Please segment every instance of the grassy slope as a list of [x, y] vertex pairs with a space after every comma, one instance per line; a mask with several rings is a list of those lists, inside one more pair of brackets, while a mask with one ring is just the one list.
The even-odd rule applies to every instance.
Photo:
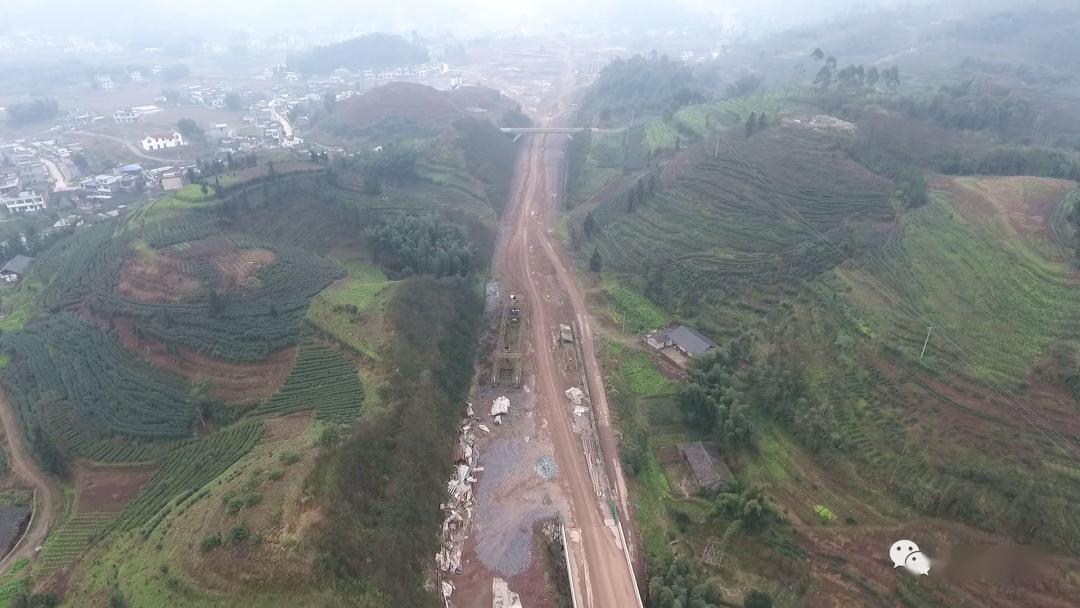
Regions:
[[[718, 267], [693, 269], [674, 284], [701, 294], [696, 321], [716, 332], [717, 315], [723, 315], [723, 332], [736, 333], [785, 319], [803, 357], [812, 394], [833, 405], [842, 453], [816, 458], [801, 448], [784, 429], [763, 417], [756, 421], [755, 445], [739, 474], [744, 480], [769, 484], [771, 494], [798, 524], [797, 528], [865, 524], [892, 526], [917, 516], [912, 507], [976, 522], [965, 509], [981, 510], [986, 522], [1008, 520], [1007, 505], [1023, 464], [1002, 445], [1040, 452], [1044, 464], [1026, 472], [1055, 490], [1042, 489], [1042, 500], [1054, 501], [1080, 491], [1061, 458], [1030, 426], [1011, 421], [1017, 414], [984, 385], [990, 380], [1022, 391], [1031, 371], [1051, 347], [1075, 343], [1077, 282], [1061, 247], [1065, 201], [1054, 206], [1045, 236], [1002, 230], [1003, 218], [973, 222], [957, 210], [951, 190], [935, 190], [930, 206], [906, 213], [887, 239], [862, 240], [874, 254], [831, 271], [798, 272], [782, 283], [779, 302], [730, 288], [732, 276], [755, 259], [745, 255], [775, 246], [764, 234], [783, 235], [785, 214], [760, 216], [758, 204], [775, 197], [751, 193], [745, 206], [715, 205], [739, 189], [739, 176], [731, 175], [709, 191], [677, 185], [642, 212], [617, 218], [601, 232], [600, 243], [613, 269], [606, 288], [611, 302], [643, 300], [614, 294], [647, 283], [640, 261], [660, 252], [676, 260], [688, 241], [725, 264], [715, 283], [701, 280]], [[614, 348], [604, 365], [614, 375], [621, 421], [644, 416], [649, 425], [651, 450], [633, 484], [640, 522], [649, 553], [665, 552], [672, 537], [699, 553], [703, 534], [720, 534], [678, 514], [680, 501], [656, 458], [659, 449], [687, 436], [672, 408], [650, 402], [648, 383], [635, 380], [633, 369]], [[807, 567], [782, 537], [766, 541], [776, 554], [750, 547], [724, 571], [755, 586], [802, 585]], [[845, 591], [831, 591], [849, 597], [914, 597], [910, 588], [885, 589], [866, 572], [854, 567], [825, 575], [862, 581]], [[924, 318], [934, 319], [948, 339], [964, 346], [963, 360], [950, 342], [932, 341], [922, 366], [914, 364], [925, 336]], [[856, 339], [856, 362], [838, 364], [835, 342], [841, 333]], [[712, 304], [708, 294], [726, 291], [751, 306], [731, 314], [731, 302]], [[752, 284], [777, 290], [776, 276], [754, 270]], [[769, 184], [788, 184], [781, 193], [804, 192], [807, 185], [779, 178]], [[891, 368], [874, 364], [887, 352], [902, 370], [897, 381]], [[911, 440], [924, 447], [898, 462], [897, 453]], [[950, 507], [929, 497], [944, 492], [963, 497]], [[1066, 535], [1075, 535], [1079, 521], [1066, 519], [1056, 523]], [[919, 600], [933, 606], [949, 594], [940, 590]], [[964, 401], [966, 395], [981, 395], [992, 407]], [[889, 482], [891, 494], [864, 491]], [[680, 297], [668, 318], [686, 310]], [[977, 468], [986, 476], [976, 482], [967, 477]], [[727, 214], [720, 223], [710, 217], [719, 209]], [[812, 180], [838, 180], [836, 175], [816, 175]], [[1036, 196], [1044, 185], [1032, 183], [1030, 192]], [[773, 565], [754, 559], [773, 554]], [[756, 580], [749, 573], [766, 573], [766, 580]], [[841, 234], [821, 231], [841, 243]], [[949, 524], [926, 523], [928, 530]]]

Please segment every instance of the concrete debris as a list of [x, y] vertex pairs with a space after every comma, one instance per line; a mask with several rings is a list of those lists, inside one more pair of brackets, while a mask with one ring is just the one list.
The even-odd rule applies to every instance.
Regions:
[[479, 423], [478, 428], [486, 433], [490, 433], [490, 429], [486, 425], [480, 424]]
[[519, 595], [509, 590], [509, 585], [504, 579], [498, 578], [493, 578], [492, 585], [492, 593], [493, 595], [492, 608], [523, 608]]
[[587, 412], [589, 408], [582, 406], [576, 406], [573, 411], [574, 415], [579, 416], [580, 416], [586, 412]]
[[473, 405], [471, 402], [467, 402], [466, 413], [467, 417], [471, 418], [475, 415], [474, 412]]
[[448, 581], [442, 581], [441, 586], [442, 594], [444, 598], [449, 598], [452, 594], [455, 589], [454, 585]]
[[[439, 506], [445, 514], [440, 536], [440, 549], [435, 556], [436, 564], [440, 571], [461, 574], [462, 552], [467, 537], [465, 532], [475, 506], [473, 486], [479, 480], [472, 474], [483, 469], [477, 466], [478, 454], [475, 445], [474, 423], [478, 423], [470, 405], [467, 410], [468, 414], [459, 427], [458, 443], [455, 445], [452, 475], [447, 484], [447, 500]], [[444, 582], [442, 588], [443, 595], [448, 597], [453, 590], [453, 586]]]
[[495, 415], [494, 420], [495, 424], [500, 425], [502, 424], [502, 419], [501, 415]]
[[583, 401], [584, 396], [584, 392], [580, 389], [576, 387], [571, 387], [565, 391], [565, 395], [569, 398], [574, 405], [581, 405]]
[[493, 401], [490, 413], [493, 416], [505, 415], [509, 413], [510, 405], [510, 401], [508, 397], [504, 396], [500, 396]]

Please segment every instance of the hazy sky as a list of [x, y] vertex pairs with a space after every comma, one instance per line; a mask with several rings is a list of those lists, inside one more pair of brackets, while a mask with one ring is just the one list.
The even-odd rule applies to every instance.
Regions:
[[690, 25], [703, 25], [738, 29], [758, 35], [807, 22], [827, 20], [858, 10], [868, 10], [885, 6], [938, 4], [945, 7], [984, 6], [1003, 3], [1024, 4], [1025, 0], [391, 0], [0, 0], [0, 31], [30, 28], [60, 32], [82, 31], [187, 29], [215, 34], [243, 30], [267, 33], [326, 31], [375, 30], [407, 32], [413, 29], [427, 33], [451, 30], [467, 36], [548, 25], [584, 25], [601, 29], [631, 27], [639, 30], [651, 26], [669, 28]]

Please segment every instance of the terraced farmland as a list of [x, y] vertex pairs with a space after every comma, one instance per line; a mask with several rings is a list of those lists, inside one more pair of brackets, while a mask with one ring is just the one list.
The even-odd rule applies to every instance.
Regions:
[[104, 334], [72, 313], [62, 313], [15, 333], [3, 335], [0, 345], [11, 359], [0, 375], [10, 390], [26, 428], [44, 427], [56, 437], [70, 438], [72, 448], [76, 439], [122, 437], [145, 440], [184, 438], [190, 436], [194, 411], [181, 378], [159, 371], [142, 362], [126, 350], [113, 338]]
[[658, 192], [632, 214], [613, 206], [595, 211], [601, 229], [596, 244], [608, 269], [648, 278], [671, 306], [696, 301], [716, 301], [721, 293], [730, 293], [749, 284], [783, 284], [813, 277], [841, 262], [854, 225], [876, 226], [891, 219], [890, 183], [828, 149], [835, 143], [830, 136], [799, 126], [786, 126], [766, 131], [749, 140], [726, 139], [718, 158], [706, 158], [669, 188]]
[[359, 416], [364, 396], [358, 373], [348, 359], [324, 347], [311, 345], [302, 348], [292, 374], [281, 390], [269, 400], [252, 410], [252, 415], [280, 415], [303, 410], [313, 409], [318, 419], [336, 423], [347, 423]]
[[[1080, 283], [1068, 265], [1044, 257], [1021, 239], [997, 239], [988, 229], [969, 223], [957, 212], [949, 191], [938, 191], [930, 206], [905, 215], [900, 228], [863, 270], [844, 273], [856, 283], [856, 300], [862, 302], [877, 334], [910, 354], [921, 348], [927, 323], [937, 323], [951, 340], [933, 342], [932, 349], [942, 349], [942, 361], [953, 361], [959, 348], [978, 377], [1012, 386], [1019, 385], [1051, 344], [1063, 339], [1073, 341], [1080, 337], [1080, 321], [1076, 312], [1080, 303]], [[884, 309], [872, 303], [883, 297], [898, 304], [893, 309]]]
[[56, 530], [42, 547], [39, 564], [35, 568], [35, 574], [46, 576], [76, 561], [93, 542], [101, 538], [116, 517], [116, 513], [89, 512], [75, 515]]
[[205, 439], [193, 442], [170, 453], [159, 470], [141, 490], [137, 496], [119, 516], [117, 523], [122, 529], [129, 530], [148, 524], [152, 527], [159, 523], [169, 511], [169, 505], [178, 506], [234, 463], [257, 443], [263, 432], [264, 424], [258, 421], [239, 424], [218, 432]]

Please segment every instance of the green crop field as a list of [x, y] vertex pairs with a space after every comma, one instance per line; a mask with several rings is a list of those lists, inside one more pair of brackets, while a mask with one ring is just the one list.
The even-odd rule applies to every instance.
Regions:
[[350, 422], [359, 416], [364, 397], [364, 393], [357, 370], [345, 357], [326, 348], [318, 346], [303, 346], [296, 365], [285, 385], [271, 399], [252, 410], [253, 415], [279, 415], [299, 411], [313, 409], [318, 419], [337, 423]]
[[772, 297], [783, 289], [819, 275], [841, 260], [853, 229], [860, 222], [870, 226], [892, 217], [889, 183], [852, 162], [827, 162], [829, 137], [801, 127], [778, 127], [749, 139], [726, 137], [718, 160], [707, 156], [671, 187], [657, 192], [631, 214], [621, 207], [600, 207], [593, 213], [601, 227], [595, 242], [607, 268], [617, 276], [630, 276], [639, 289], [648, 282], [650, 298], [682, 315], [693, 316], [704, 307], [737, 309], [732, 314], [738, 317], [740, 301], [732, 298], [750, 286], [772, 290]]
[[117, 519], [117, 524], [127, 531], [147, 524], [152, 528], [164, 518], [172, 506], [177, 506], [224, 471], [252, 448], [262, 435], [264, 425], [260, 422], [249, 422], [236, 425], [171, 452], [165, 459], [161, 467]]
[[3, 335], [0, 345], [10, 360], [0, 375], [8, 387], [25, 422], [37, 424], [56, 419], [57, 410], [70, 408], [71, 416], [64, 418], [78, 426], [78, 434], [63, 428], [49, 429], [59, 436], [107, 437], [116, 435], [143, 440], [182, 438], [189, 436], [194, 413], [183, 382], [180, 378], [160, 372], [139, 360], [116, 341], [73, 314], [64, 312], [22, 331]]

